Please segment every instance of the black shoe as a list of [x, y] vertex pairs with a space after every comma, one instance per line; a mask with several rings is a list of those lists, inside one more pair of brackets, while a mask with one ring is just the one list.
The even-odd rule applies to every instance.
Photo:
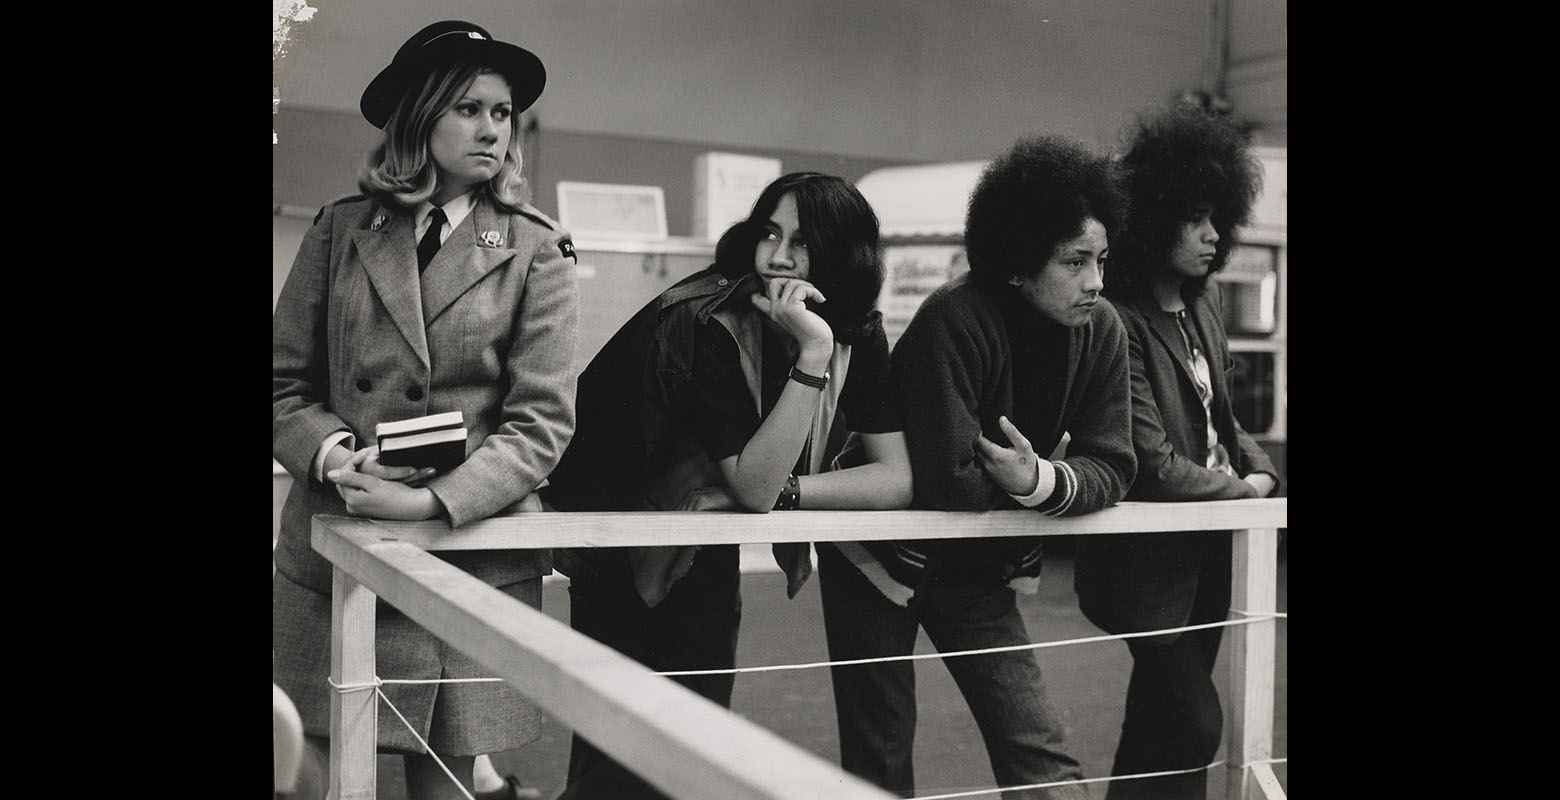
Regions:
[[505, 776], [505, 782], [504, 787], [490, 791], [473, 793], [476, 800], [539, 800], [542, 796], [540, 789], [528, 787], [523, 787], [517, 777], [513, 775]]

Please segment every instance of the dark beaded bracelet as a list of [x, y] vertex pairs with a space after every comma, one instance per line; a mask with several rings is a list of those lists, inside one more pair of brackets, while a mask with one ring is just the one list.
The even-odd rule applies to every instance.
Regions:
[[804, 372], [793, 366], [790, 371], [789, 378], [813, 389], [824, 389], [827, 384], [829, 376], [826, 371], [823, 377], [814, 376]]
[[786, 483], [780, 492], [772, 510], [793, 510], [798, 509], [800, 500], [799, 482], [794, 473], [789, 475]]

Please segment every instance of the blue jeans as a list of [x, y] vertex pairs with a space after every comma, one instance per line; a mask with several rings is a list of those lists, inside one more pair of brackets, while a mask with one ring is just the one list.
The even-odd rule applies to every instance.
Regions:
[[[570, 621], [573, 628], [656, 671], [734, 668], [741, 611], [739, 553], [736, 544], [701, 547], [687, 572], [655, 607], [647, 606], [635, 589], [624, 550], [605, 549], [589, 558], [592, 569], [570, 575]], [[558, 800], [624, 800], [631, 798], [662, 800], [666, 796], [576, 734], [572, 739], [568, 775], [568, 786]], [[735, 674], [697, 676], [675, 676], [670, 679], [729, 709]]]
[[[830, 659], [835, 661], [911, 654], [920, 627], [939, 652], [1028, 644], [1029, 639], [1011, 589], [993, 583], [963, 584], [938, 582], [935, 576], [906, 609], [890, 602], [832, 546], [818, 546], [820, 587]], [[962, 693], [983, 738], [995, 779], [1001, 786], [1083, 779], [1079, 763], [1065, 751], [1065, 733], [1060, 717], [1047, 698], [1034, 650], [954, 657], [943, 662]], [[905, 798], [915, 795], [912, 757], [916, 718], [914, 662], [896, 662], [831, 667], [843, 769]], [[1088, 800], [1087, 788], [1079, 785], [1003, 793], [1004, 800]]]

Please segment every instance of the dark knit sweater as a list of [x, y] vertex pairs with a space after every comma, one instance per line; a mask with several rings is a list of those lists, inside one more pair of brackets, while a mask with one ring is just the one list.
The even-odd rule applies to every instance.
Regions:
[[[1057, 478], [1054, 493], [1034, 509], [1046, 515], [1074, 516], [1099, 510], [1120, 501], [1133, 481], [1136, 465], [1131, 436], [1131, 408], [1126, 331], [1115, 309], [1102, 299], [1085, 325], [1075, 328], [1061, 327], [1038, 313], [1005, 286], [994, 292], [978, 285], [966, 274], [939, 287], [922, 304], [893, 350], [893, 375], [904, 410], [906, 435], [914, 478], [914, 508], [971, 511], [1024, 508], [989, 478], [974, 457], [974, 443], [980, 433], [998, 444], [1010, 445], [997, 420], [1006, 415], [1030, 441], [1042, 459], [1051, 454], [1066, 433], [1070, 438], [1064, 457], [1051, 462]], [[913, 590], [926, 578], [925, 567], [949, 581], [1002, 583], [1040, 574], [1040, 537], [945, 539], [861, 543], [894, 580]], [[1019, 355], [1064, 354], [1065, 364], [1035, 364], [1036, 358], [1014, 358], [1015, 341], [1028, 351]], [[1059, 380], [1060, 387], [1041, 388], [1041, 384]]]

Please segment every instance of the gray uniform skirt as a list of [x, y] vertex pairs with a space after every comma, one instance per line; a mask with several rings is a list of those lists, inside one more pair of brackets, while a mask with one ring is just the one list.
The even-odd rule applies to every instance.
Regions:
[[[406, 719], [405, 723], [379, 699], [378, 748], [389, 753], [424, 753], [406, 726], [410, 723], [438, 756], [471, 756], [516, 749], [540, 738], [541, 712], [505, 682], [387, 685], [381, 687], [389, 701]], [[273, 578], [273, 681], [287, 693], [298, 709], [306, 734], [329, 737], [330, 683], [331, 597], [302, 586], [276, 571]], [[496, 677], [490, 672], [381, 600], [376, 605], [376, 674], [381, 680], [402, 679], [416, 680]], [[538, 577], [496, 588], [500, 591], [535, 608], [541, 608], [542, 580]]]

